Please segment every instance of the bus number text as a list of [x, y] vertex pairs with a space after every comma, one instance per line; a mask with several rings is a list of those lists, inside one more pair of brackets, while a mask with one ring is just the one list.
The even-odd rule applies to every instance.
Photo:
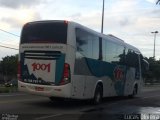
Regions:
[[49, 64], [45, 64], [33, 63], [32, 66], [33, 67], [33, 71], [39, 70], [46, 71], [47, 69], [47, 72], [50, 72], [50, 62]]

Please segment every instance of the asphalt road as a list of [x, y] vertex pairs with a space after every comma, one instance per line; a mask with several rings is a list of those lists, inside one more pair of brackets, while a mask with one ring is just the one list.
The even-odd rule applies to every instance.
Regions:
[[54, 102], [50, 101], [48, 98], [44, 97], [31, 95], [23, 93], [12, 93], [0, 94], [0, 120], [97, 120], [137, 120], [141, 119], [144, 120], [151, 119], [156, 120], [160, 119], [160, 86], [154, 86], [152, 87], [148, 87], [143, 89], [142, 93], [133, 99], [129, 99], [128, 97], [118, 97], [106, 98], [102, 104], [95, 106], [91, 105], [88, 101], [74, 101]]

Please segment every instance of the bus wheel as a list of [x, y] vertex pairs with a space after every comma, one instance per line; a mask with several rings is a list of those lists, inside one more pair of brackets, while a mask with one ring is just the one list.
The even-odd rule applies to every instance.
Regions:
[[63, 102], [64, 100], [64, 98], [51, 97], [49, 97], [50, 100], [54, 102]]
[[129, 95], [129, 98], [133, 98], [137, 95], [138, 87], [139, 86], [135, 85], [133, 91], [131, 95]]
[[96, 105], [101, 103], [102, 101], [103, 91], [101, 86], [99, 85], [97, 85], [94, 96], [93, 100], [93, 104]]

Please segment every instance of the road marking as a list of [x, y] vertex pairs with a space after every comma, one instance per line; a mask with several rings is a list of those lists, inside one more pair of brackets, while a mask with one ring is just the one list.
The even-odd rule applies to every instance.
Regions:
[[[16, 103], [19, 102], [17, 103], [22, 102], [29, 102], [33, 101], [31, 102], [38, 101], [39, 101], [39, 98], [33, 98], [31, 99], [27, 99], [15, 100], [2, 101], [0, 101], [0, 104], [11, 103]], [[46, 99], [47, 98], [43, 99], [46, 100]]]
[[54, 117], [61, 116], [65, 114], [57, 114], [55, 115], [43, 116], [44, 117], [35, 118], [35, 120], [41, 120]]
[[155, 95], [153, 96], [143, 97], [139, 99], [144, 99], [156, 97], [159, 97], [160, 95]]
[[22, 93], [18, 93], [16, 94], [0, 94], [0, 97], [7, 97], [18, 96], [22, 96], [27, 95]]

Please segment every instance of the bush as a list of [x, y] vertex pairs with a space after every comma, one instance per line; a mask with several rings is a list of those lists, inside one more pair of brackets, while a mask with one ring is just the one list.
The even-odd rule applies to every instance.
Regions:
[[0, 93], [7, 93], [16, 92], [17, 91], [17, 87], [2, 87], [1, 85], [0, 89]]

